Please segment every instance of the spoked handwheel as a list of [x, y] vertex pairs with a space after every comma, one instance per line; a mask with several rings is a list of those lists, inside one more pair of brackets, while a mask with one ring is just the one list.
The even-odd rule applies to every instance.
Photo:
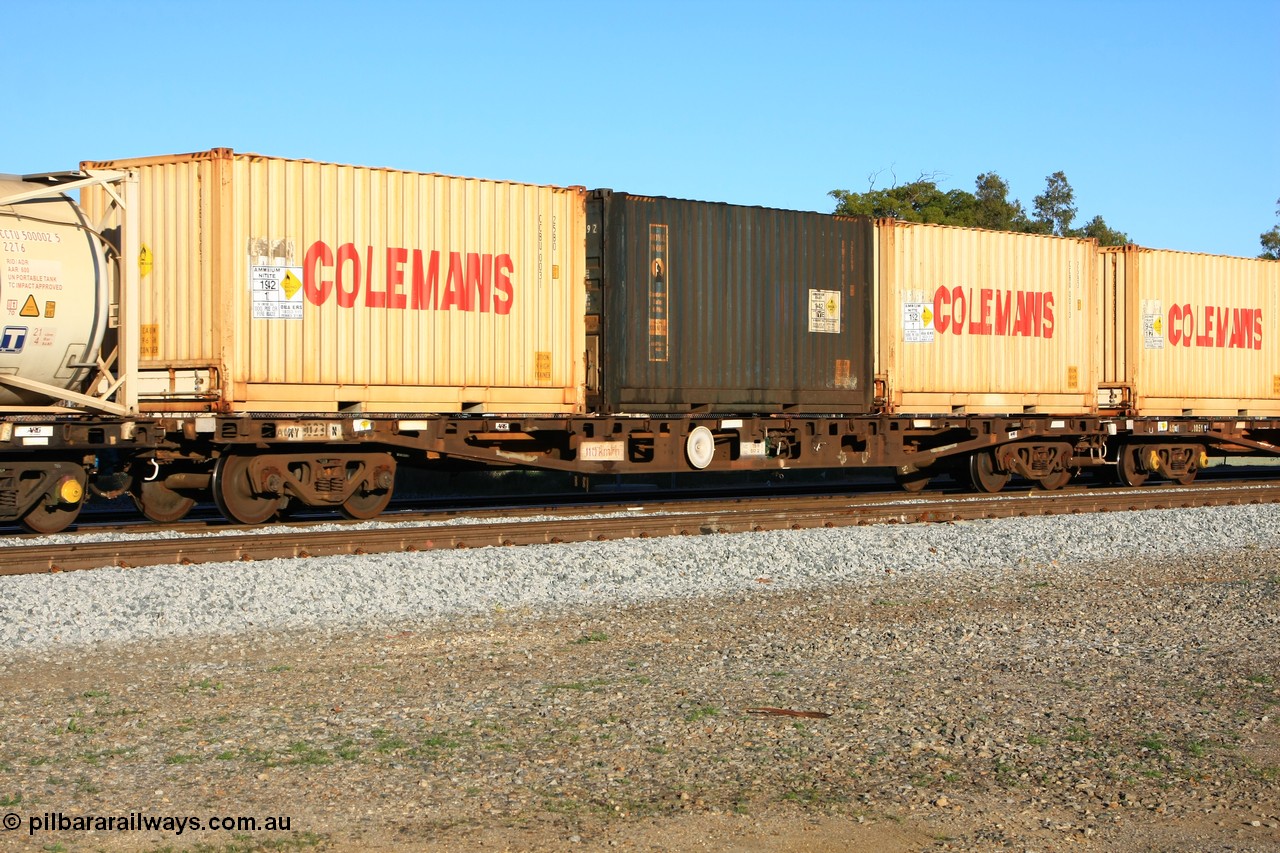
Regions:
[[83, 505], [84, 489], [87, 478], [82, 469], [59, 478], [54, 485], [21, 519], [23, 526], [35, 533], [48, 535], [60, 532], [72, 524], [80, 513]]
[[994, 452], [990, 451], [980, 451], [971, 455], [969, 461], [969, 471], [972, 484], [978, 491], [986, 493], [997, 493], [1006, 485], [1010, 478], [1010, 473], [997, 471]]
[[140, 512], [149, 520], [159, 523], [173, 523], [185, 517], [196, 504], [195, 499], [169, 489], [160, 480], [148, 481], [143, 480], [130, 492]]
[[1125, 445], [1120, 448], [1116, 470], [1116, 478], [1120, 484], [1135, 487], [1142, 486], [1149, 479], [1150, 474], [1141, 468], [1140, 461], [1141, 445]]
[[275, 517], [280, 508], [282, 498], [278, 495], [255, 492], [250, 475], [252, 457], [236, 454], [228, 454], [219, 458], [213, 472], [212, 491], [215, 503], [224, 516], [231, 520], [245, 524], [261, 524]]

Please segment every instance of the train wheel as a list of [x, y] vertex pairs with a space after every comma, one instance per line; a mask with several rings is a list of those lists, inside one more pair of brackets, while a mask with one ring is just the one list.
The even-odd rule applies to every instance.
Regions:
[[895, 472], [895, 477], [896, 481], [901, 488], [910, 493], [917, 493], [923, 491], [929, 484], [931, 477], [928, 472], [916, 470], [910, 473]]
[[345, 517], [355, 520], [366, 520], [374, 518], [383, 512], [389, 503], [392, 495], [391, 489], [370, 492], [358, 489], [341, 506], [340, 511]]
[[1139, 487], [1146, 483], [1150, 475], [1141, 469], [1139, 460], [1141, 451], [1141, 445], [1126, 445], [1120, 448], [1116, 472], [1118, 483], [1132, 487]]
[[65, 529], [74, 522], [82, 509], [86, 477], [82, 470], [77, 474], [69, 474], [62, 477], [27, 513], [22, 519], [22, 525], [32, 532], [47, 535], [57, 533]]
[[230, 520], [251, 525], [264, 523], [274, 518], [282, 503], [279, 496], [262, 494], [254, 491], [249, 472], [251, 457], [235, 454], [221, 456], [214, 469], [212, 484], [213, 498], [221, 513]]
[[1058, 490], [1066, 486], [1070, 481], [1072, 477], [1072, 473], [1070, 469], [1065, 468], [1057, 472], [1046, 476], [1037, 481], [1038, 487], [1044, 490], [1051, 491]]
[[996, 468], [994, 453], [990, 451], [981, 451], [971, 455], [969, 461], [969, 471], [972, 484], [978, 491], [993, 494], [999, 492], [1007, 483], [1010, 478], [1009, 472], [999, 472]]
[[154, 481], [141, 481], [132, 496], [140, 512], [149, 520], [159, 523], [173, 523], [185, 517], [195, 505], [196, 500], [169, 489], [160, 480]]

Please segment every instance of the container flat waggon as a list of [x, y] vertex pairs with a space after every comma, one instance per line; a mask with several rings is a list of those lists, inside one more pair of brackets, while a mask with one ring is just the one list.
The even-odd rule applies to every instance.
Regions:
[[388, 506], [402, 466], [480, 465], [601, 475], [802, 469], [887, 472], [912, 491], [945, 471], [993, 493], [1017, 477], [1051, 490], [1090, 470], [1136, 487], [1153, 478], [1189, 484], [1212, 461], [1274, 459], [1280, 452], [1280, 263], [1141, 248], [1101, 248], [1089, 240], [919, 224], [284, 159], [215, 149], [191, 154], [84, 163], [72, 172], [0, 177], [0, 516], [46, 533], [68, 527], [91, 496], [131, 496], [147, 519], [168, 523], [209, 499], [232, 521], [260, 525], [295, 504], [371, 519]]

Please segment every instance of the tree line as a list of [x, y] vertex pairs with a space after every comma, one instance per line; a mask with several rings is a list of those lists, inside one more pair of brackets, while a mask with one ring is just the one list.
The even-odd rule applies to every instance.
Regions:
[[[1260, 239], [1263, 248], [1263, 252], [1258, 256], [1262, 258], [1276, 260], [1280, 260], [1280, 224], [1277, 224], [1268, 231], [1261, 234]], [[1280, 219], [1280, 198], [1277, 198], [1277, 204], [1276, 215]]]
[[[995, 172], [984, 172], [977, 177], [975, 191], [939, 189], [935, 175], [922, 175], [913, 181], [884, 188], [876, 188], [877, 173], [869, 177], [869, 189], [862, 193], [839, 189], [833, 190], [828, 194], [836, 200], [835, 214], [894, 218], [908, 221], [1070, 237], [1095, 238], [1102, 246], [1120, 246], [1130, 242], [1126, 233], [1110, 227], [1099, 214], [1080, 227], [1072, 227], [1078, 213], [1074, 191], [1063, 171], [1047, 175], [1045, 191], [1034, 197], [1030, 215], [1018, 199], [1009, 200], [1009, 184]], [[1280, 228], [1279, 224], [1260, 236], [1263, 251], [1258, 257], [1280, 260]], [[1280, 202], [1278, 198], [1276, 215], [1280, 217]]]

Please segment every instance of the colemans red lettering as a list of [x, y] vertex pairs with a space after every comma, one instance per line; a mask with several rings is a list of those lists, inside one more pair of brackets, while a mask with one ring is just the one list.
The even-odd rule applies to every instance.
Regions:
[[1262, 308], [1235, 308], [1223, 306], [1193, 306], [1189, 303], [1171, 305], [1167, 318], [1166, 335], [1172, 346], [1262, 350]]
[[965, 288], [940, 286], [935, 292], [933, 305], [934, 327], [938, 333], [965, 334], [980, 336], [1014, 336], [1052, 338], [1055, 330], [1054, 293], [1047, 291], [1019, 291]]
[[506, 315], [510, 313], [515, 295], [511, 277], [515, 266], [509, 254], [448, 252], [444, 257], [441, 251], [387, 247], [376, 264], [374, 246], [365, 246], [363, 253], [353, 243], [344, 243], [335, 250], [323, 241], [316, 241], [307, 249], [303, 264], [303, 284], [306, 299], [316, 305], [324, 305], [332, 297], [341, 308], [352, 308], [362, 303], [365, 307], [395, 310], [453, 310]]

